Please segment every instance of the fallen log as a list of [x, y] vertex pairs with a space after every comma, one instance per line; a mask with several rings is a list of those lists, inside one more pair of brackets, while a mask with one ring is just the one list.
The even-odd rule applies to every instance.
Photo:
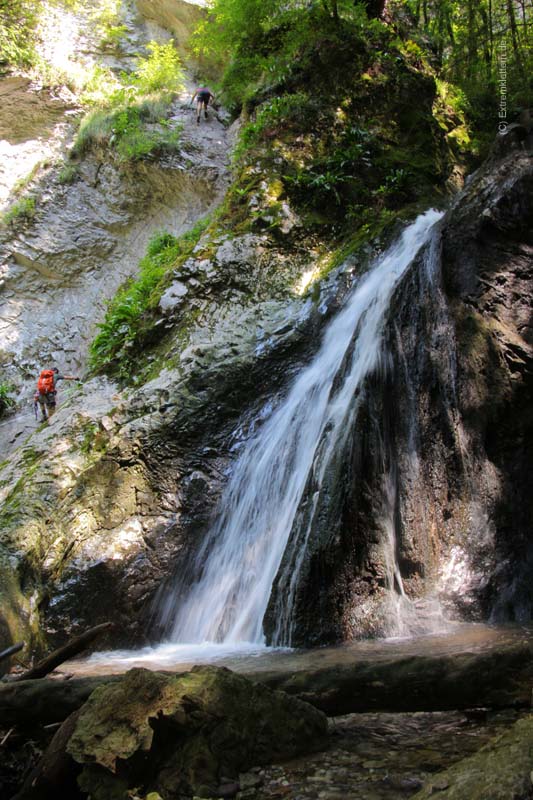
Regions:
[[69, 680], [57, 680], [46, 678], [0, 684], [0, 728], [7, 728], [13, 725], [24, 727], [29, 725], [62, 722], [71, 713], [81, 707], [98, 685], [122, 678], [121, 675], [91, 677]]
[[54, 670], [57, 666], [74, 657], [85, 650], [99, 635], [113, 628], [113, 622], [106, 622], [92, 628], [71, 640], [65, 645], [59, 648], [46, 657], [28, 671], [14, 678], [16, 682], [36, 679], [44, 677]]
[[42, 758], [27, 776], [21, 789], [11, 800], [42, 800], [49, 797], [58, 797], [76, 798], [80, 797], [79, 789], [76, 779], [81, 769], [66, 752], [66, 746], [75, 729], [79, 712], [75, 712], [69, 716], [56, 732]]
[[[373, 711], [390, 712], [460, 710], [483, 707], [498, 709], [530, 707], [533, 684], [533, 645], [524, 644], [484, 653], [470, 653], [451, 655], [403, 657], [374, 662], [364, 661], [313, 670], [246, 673], [246, 677], [299, 697], [331, 716]], [[0, 685], [0, 726], [60, 722], [81, 706], [97, 686], [121, 679], [120, 674], [67, 680], [38, 679]]]
[[450, 655], [405, 657], [378, 662], [365, 662], [286, 674], [257, 675], [254, 680], [260, 680], [270, 686], [298, 696], [331, 716], [362, 712], [400, 712], [460, 710], [484, 707], [496, 709], [511, 708], [529, 708], [532, 704], [533, 674], [533, 644], [524, 644], [484, 653], [466, 653]]

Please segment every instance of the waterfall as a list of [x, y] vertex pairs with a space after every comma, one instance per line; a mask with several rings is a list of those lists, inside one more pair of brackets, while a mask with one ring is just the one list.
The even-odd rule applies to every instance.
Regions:
[[[432, 210], [422, 215], [404, 231], [400, 238], [354, 286], [343, 308], [329, 323], [317, 354], [294, 381], [286, 397], [248, 442], [234, 466], [233, 472], [221, 499], [215, 521], [196, 558], [198, 579], [176, 612], [171, 638], [175, 642], [193, 643], [212, 642], [235, 643], [239, 642], [262, 643], [264, 638], [262, 625], [273, 582], [278, 572], [304, 491], [311, 484], [315, 502], [320, 491], [321, 479], [331, 454], [348, 428], [355, 412], [353, 398], [366, 376], [376, 368], [380, 360], [382, 331], [393, 291], [399, 279], [430, 236], [431, 227], [442, 215]], [[293, 560], [283, 616], [279, 622], [276, 641], [290, 643], [290, 612], [305, 544], [304, 540], [301, 553]]]

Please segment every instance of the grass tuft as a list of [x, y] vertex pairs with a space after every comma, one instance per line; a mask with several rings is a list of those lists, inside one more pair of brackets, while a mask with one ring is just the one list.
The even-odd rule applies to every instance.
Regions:
[[152, 41], [148, 46], [150, 55], [139, 60], [136, 72], [127, 75], [123, 73], [118, 84], [108, 76], [103, 83], [97, 80], [87, 84], [87, 90], [84, 96], [87, 103], [96, 105], [82, 120], [73, 147], [73, 155], [80, 156], [92, 150], [101, 151], [112, 147], [122, 162], [138, 160], [159, 152], [173, 152], [179, 150], [181, 126], [170, 127], [167, 118], [173, 94], [183, 88], [183, 72], [178, 55], [171, 40], [163, 46]]
[[142, 346], [143, 335], [150, 327], [150, 316], [157, 308], [162, 294], [174, 269], [188, 257], [209, 223], [209, 217], [198, 221], [191, 230], [177, 238], [164, 231], [155, 233], [149, 241], [146, 254], [140, 262], [138, 277], [125, 283], [109, 304], [104, 322], [99, 325], [99, 332], [91, 344], [90, 353], [90, 367], [97, 372], [111, 372], [127, 382], [136, 371], [136, 360]]
[[13, 203], [9, 209], [2, 215], [2, 221], [6, 224], [13, 224], [19, 221], [28, 220], [32, 219], [35, 215], [36, 207], [36, 202], [34, 197], [25, 197]]

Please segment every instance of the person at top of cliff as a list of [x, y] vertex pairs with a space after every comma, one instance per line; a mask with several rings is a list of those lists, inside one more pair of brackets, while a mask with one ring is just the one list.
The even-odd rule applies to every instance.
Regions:
[[205, 119], [207, 119], [207, 109], [210, 102], [214, 100], [215, 97], [208, 87], [203, 86], [196, 89], [191, 100], [191, 105], [196, 98], [197, 103], [196, 112], [196, 121], [198, 125], [200, 122], [201, 111], [203, 106]]
[[81, 379], [76, 376], [64, 375], [60, 374], [58, 368], [56, 367], [49, 369], [45, 369], [41, 371], [37, 384], [37, 389], [34, 398], [34, 402], [36, 413], [38, 405], [40, 408], [42, 421], [48, 420], [54, 412], [56, 407], [57, 383], [62, 380], [77, 381]]

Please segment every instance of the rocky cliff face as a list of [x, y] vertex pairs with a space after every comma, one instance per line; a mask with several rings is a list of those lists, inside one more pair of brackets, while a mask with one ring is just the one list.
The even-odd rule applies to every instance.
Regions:
[[[435, 599], [453, 619], [528, 619], [530, 614], [528, 521], [532, 518], [527, 486], [530, 429], [531, 355], [529, 308], [532, 155], [516, 151], [480, 170], [454, 204], [426, 253], [413, 265], [397, 289], [388, 321], [380, 370], [366, 381], [354, 430], [326, 472], [301, 573], [294, 609], [296, 644], [336, 641], [358, 636], [431, 629]], [[259, 410], [285, 390], [291, 374], [315, 347], [326, 316], [337, 306], [350, 283], [350, 272], [343, 272], [323, 288], [323, 304], [261, 298], [237, 311], [238, 292], [209, 305], [184, 349], [179, 332], [168, 350], [168, 368], [135, 392], [118, 394], [112, 385], [95, 382], [85, 387], [86, 394], [60, 409], [53, 427], [36, 434], [4, 470], [5, 522], [13, 538], [4, 538], [6, 558], [18, 561], [15, 584], [11, 584], [11, 619], [20, 614], [52, 639], [111, 617], [123, 623], [117, 641], [128, 642], [162, 634], [166, 618], [152, 616], [158, 587], [167, 588], [166, 578], [186, 574], [242, 442], [261, 421]], [[218, 253], [226, 275], [242, 281], [245, 262], [253, 273], [260, 239], [225, 244]], [[275, 584], [265, 626], [272, 631], [281, 584]], [[95, 406], [86, 399], [98, 395]]]
[[[90, 155], [70, 165], [68, 181], [64, 177], [75, 128], [73, 117], [82, 113], [74, 94], [64, 88], [51, 93], [18, 76], [0, 79], [0, 92], [3, 100], [0, 121], [5, 167], [0, 169], [0, 202], [6, 204], [18, 181], [26, 184], [35, 209], [30, 220], [20, 217], [7, 226], [0, 226], [0, 315], [2, 379], [19, 389], [19, 400], [27, 396], [43, 363], [58, 363], [65, 372], [80, 373], [86, 366], [88, 347], [105, 313], [106, 305], [124, 281], [136, 274], [150, 237], [158, 230], [180, 235], [219, 204], [227, 184], [228, 145], [225, 126], [215, 117], [207, 130], [197, 131], [190, 102], [189, 84], [173, 103], [167, 129], [182, 131], [180, 152], [123, 165], [109, 154]], [[90, 21], [72, 15], [73, 47], [83, 48], [83, 68], [111, 63], [115, 70], [129, 69], [150, 39], [164, 41], [171, 35], [157, 24], [167, 19], [154, 3], [147, 21], [129, 3], [125, 3], [127, 41], [113, 57], [100, 48], [95, 37], [82, 30]], [[183, 46], [201, 13], [197, 5], [175, 2], [175, 14], [184, 20], [174, 34]], [[0, 431], [0, 441], [6, 450], [21, 426]], [[60, 21], [55, 20], [55, 36]]]
[[[432, 629], [430, 597], [437, 599], [449, 617], [463, 619], [527, 620], [531, 618], [530, 563], [532, 506], [527, 477], [531, 469], [531, 397], [532, 385], [531, 292], [532, 286], [531, 243], [533, 159], [530, 151], [517, 150], [479, 170], [455, 202], [430, 248], [413, 266], [397, 290], [386, 332], [381, 371], [368, 380], [355, 429], [331, 466], [314, 520], [295, 610], [297, 644], [340, 640], [352, 637]], [[268, 621], [271, 630], [283, 585], [281, 580], [274, 589]], [[401, 592], [415, 602], [406, 604]]]
[[[265, 210], [270, 186], [256, 165], [253, 181], [262, 187], [244, 196], [254, 224], [208, 233], [173, 274], [153, 316], [142, 353], [144, 382], [133, 391], [95, 377], [60, 407], [50, 427], [34, 431], [30, 415], [9, 420], [0, 430], [11, 455], [0, 467], [0, 646], [24, 635], [36, 650], [109, 618], [118, 623], [112, 644], [130, 644], [160, 637], [179, 597], [162, 614], [154, 608], [175, 578], [185, 591], [190, 564], [206, 533], [214, 508], [242, 445], [286, 392], [292, 376], [317, 348], [328, 317], [338, 309], [364, 259], [347, 261], [311, 294], [300, 298], [295, 290], [305, 272], [320, 272], [318, 237], [310, 238], [285, 200]], [[454, 203], [429, 251], [409, 270], [396, 291], [386, 331], [380, 369], [366, 381], [354, 427], [326, 471], [295, 599], [295, 644], [323, 643], [357, 636], [429, 629], [435, 601], [454, 617], [469, 618], [531, 618], [528, 473], [531, 418], [531, 152], [517, 149], [481, 169]], [[130, 170], [86, 158], [72, 186], [52, 180], [35, 220], [6, 237], [3, 361], [24, 385], [43, 360], [52, 359], [75, 371], [85, 363], [88, 343], [116, 287], [133, 272], [154, 229], [179, 233], [219, 202], [228, 180], [226, 130], [218, 119], [199, 133], [181, 99], [176, 100], [172, 121], [184, 125], [184, 152], [176, 157], [140, 163]], [[137, 3], [141, 11], [163, 23], [180, 3]], [[265, 628], [271, 634], [284, 587], [277, 577]], [[173, 24], [176, 31], [198, 12], [186, 8]]]
[[[75, 129], [73, 118], [81, 112], [76, 97], [65, 89], [51, 93], [20, 76], [1, 79], [2, 106], [0, 124], [5, 168], [0, 171], [0, 201], [13, 200], [17, 179], [35, 205], [31, 219], [21, 216], [8, 225], [0, 226], [0, 362], [3, 381], [19, 390], [20, 410], [0, 423], [0, 449], [4, 459], [25, 441], [10, 463], [4, 460], [2, 535], [2, 636], [9, 640], [19, 631], [39, 633], [39, 609], [49, 596], [45, 586], [69, 551], [84, 573], [82, 595], [94, 597], [96, 616], [110, 616], [112, 606], [104, 599], [115, 574], [103, 576], [101, 564], [116, 565], [140, 543], [144, 546], [141, 522], [132, 516], [138, 498], [145, 514], [150, 497], [141, 465], [122, 471], [115, 463], [99, 468], [107, 440], [116, 426], [113, 416], [124, 401], [116, 387], [105, 381], [92, 382], [76, 397], [71, 396], [67, 417], [59, 410], [53, 430], [36, 432], [31, 403], [36, 375], [44, 364], [57, 363], [63, 371], [80, 374], [86, 366], [89, 344], [111, 298], [124, 281], [136, 274], [150, 237], [161, 229], [177, 236], [218, 205], [228, 182], [226, 125], [215, 115], [199, 130], [189, 103], [191, 78], [186, 76], [186, 90], [175, 98], [167, 125], [181, 131], [181, 152], [123, 164], [107, 153], [90, 154], [71, 164], [67, 161]], [[98, 44], [98, 35], [91, 27], [93, 2], [60, 20], [52, 16], [45, 34], [46, 56], [53, 60], [59, 24], [73, 65], [87, 69], [102, 63], [116, 70], [129, 69], [150, 39], [166, 41], [171, 34], [163, 28], [169, 8], [125, 2], [123, 11], [126, 34], [121, 47], [112, 54]], [[82, 486], [93, 485], [96, 517], [105, 516], [106, 553], [89, 544], [95, 516], [83, 517], [83, 557], [73, 518], [56, 524], [55, 512], [83, 473]], [[198, 5], [176, 1], [171, 4], [179, 25], [172, 30], [181, 48], [201, 15]], [[76, 599], [69, 613], [74, 619], [87, 600]], [[19, 529], [21, 536], [13, 534], [23, 516], [28, 524]], [[53, 600], [62, 609], [62, 592]], [[88, 563], [97, 571], [86, 576]], [[121, 533], [108, 535], [118, 524]], [[69, 395], [63, 384], [62, 401]]]

